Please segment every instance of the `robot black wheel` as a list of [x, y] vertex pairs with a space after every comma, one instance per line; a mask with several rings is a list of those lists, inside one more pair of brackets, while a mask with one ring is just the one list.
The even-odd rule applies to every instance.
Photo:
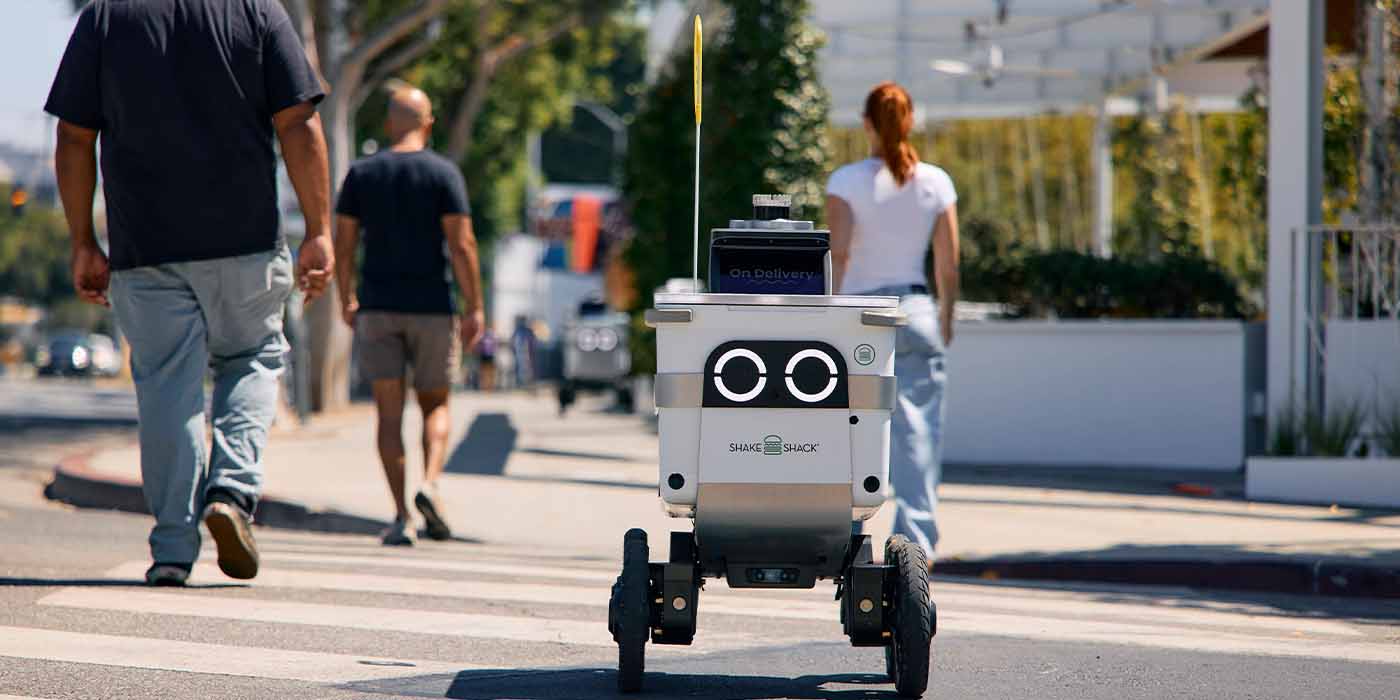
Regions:
[[645, 530], [633, 529], [628, 531], [624, 539], [624, 558], [622, 572], [613, 587], [611, 605], [612, 631], [619, 648], [618, 687], [620, 692], [633, 693], [641, 691], [645, 664], [645, 645], [650, 634], [649, 565], [649, 551]]
[[893, 535], [886, 544], [885, 563], [893, 567], [893, 585], [891, 589], [891, 642], [886, 648], [886, 666], [900, 696], [908, 698], [917, 698], [922, 696], [927, 687], [931, 661], [930, 651], [933, 633], [933, 615], [928, 585], [926, 556], [922, 548], [902, 535]]

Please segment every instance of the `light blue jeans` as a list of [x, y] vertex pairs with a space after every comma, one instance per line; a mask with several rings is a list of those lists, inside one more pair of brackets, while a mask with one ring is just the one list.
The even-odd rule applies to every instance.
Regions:
[[[290, 253], [284, 245], [275, 251], [229, 258], [168, 264], [117, 271], [112, 274], [111, 299], [118, 323], [131, 348], [131, 362], [138, 400], [140, 457], [145, 501], [157, 521], [148, 540], [154, 562], [194, 563], [200, 548], [199, 521], [208, 489], [228, 489], [255, 503], [262, 487], [262, 455], [274, 415], [287, 344], [282, 333], [283, 307], [294, 283]], [[206, 418], [205, 375], [213, 369], [212, 421]], [[212, 424], [212, 443], [206, 434], [206, 421]]]
[[[939, 536], [935, 518], [937, 491], [941, 476], [942, 435], [944, 420], [944, 398], [947, 379], [944, 347], [941, 339], [935, 303], [928, 294], [902, 295], [899, 309], [908, 317], [908, 325], [897, 329], [895, 369], [898, 391], [891, 424], [890, 483], [894, 493], [896, 510], [893, 534], [903, 534], [924, 548], [931, 563]], [[900, 295], [899, 289], [869, 291], [873, 295]]]

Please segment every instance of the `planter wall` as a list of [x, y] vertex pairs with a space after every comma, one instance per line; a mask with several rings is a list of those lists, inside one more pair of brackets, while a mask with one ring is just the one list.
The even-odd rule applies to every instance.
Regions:
[[1308, 504], [1400, 508], [1400, 458], [1374, 459], [1356, 459], [1305, 457], [1251, 457], [1246, 462], [1246, 495], [1248, 499]]
[[1378, 404], [1386, 409], [1391, 409], [1400, 399], [1400, 356], [1400, 323], [1395, 320], [1332, 320], [1326, 324], [1327, 361], [1324, 366], [1326, 394], [1328, 398], [1359, 402], [1368, 407]]
[[944, 460], [955, 463], [1154, 467], [1236, 470], [1244, 462], [1246, 413], [1245, 325], [1229, 321], [993, 321], [960, 323], [949, 357]]

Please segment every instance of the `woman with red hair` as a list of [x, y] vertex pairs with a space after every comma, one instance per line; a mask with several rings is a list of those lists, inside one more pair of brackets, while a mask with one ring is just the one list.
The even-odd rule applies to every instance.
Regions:
[[[828, 181], [826, 205], [833, 261], [833, 288], [843, 294], [898, 296], [910, 323], [897, 334], [895, 369], [899, 388], [891, 426], [890, 478], [896, 505], [894, 531], [923, 546], [931, 563], [939, 534], [933, 517], [939, 480], [944, 389], [946, 382], [944, 352], [953, 339], [953, 311], [958, 292], [958, 231], [955, 190], [951, 178], [940, 168], [922, 161], [908, 139], [913, 123], [913, 106], [907, 91], [891, 81], [876, 86], [867, 96], [863, 117], [872, 157], [838, 168]], [[923, 268], [931, 248], [933, 253], [932, 275], [939, 300], [936, 305], [929, 293], [929, 273]]]

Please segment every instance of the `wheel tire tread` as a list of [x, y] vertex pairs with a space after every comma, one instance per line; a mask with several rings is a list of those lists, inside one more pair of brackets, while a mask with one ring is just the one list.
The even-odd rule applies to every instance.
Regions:
[[927, 688], [930, 665], [930, 650], [932, 635], [931, 601], [928, 588], [926, 556], [921, 548], [902, 535], [892, 536], [886, 546], [886, 563], [895, 565], [896, 583], [894, 593], [894, 634], [897, 641], [894, 645], [894, 678], [897, 692], [901, 697], [920, 698]]
[[625, 534], [623, 571], [615, 586], [621, 601], [617, 635], [619, 651], [618, 690], [624, 693], [638, 693], [642, 687], [645, 665], [645, 646], [649, 632], [650, 617], [649, 590], [649, 551], [644, 530], [634, 529]]

